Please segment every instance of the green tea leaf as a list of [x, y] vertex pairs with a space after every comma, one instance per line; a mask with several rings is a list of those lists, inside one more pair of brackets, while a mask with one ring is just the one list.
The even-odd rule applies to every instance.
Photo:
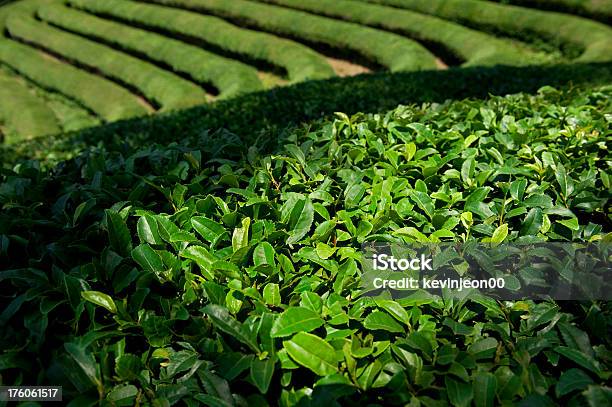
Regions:
[[474, 399], [474, 405], [477, 407], [490, 407], [494, 406], [497, 383], [496, 377], [492, 373], [476, 372], [473, 378], [473, 386], [472, 384]]
[[492, 188], [486, 187], [479, 187], [474, 190], [467, 198], [464, 207], [464, 211], [472, 212], [482, 217], [482, 218], [486, 218], [493, 215], [493, 213], [491, 210], [484, 202], [489, 193]]
[[[72, 358], [82, 373], [92, 385], [100, 385], [100, 380], [97, 371], [97, 363], [95, 358], [92, 353], [87, 350], [86, 347], [81, 344], [72, 342], [68, 342], [64, 344], [64, 348], [69, 356]], [[71, 372], [70, 375], [76, 374], [76, 372]]]
[[117, 308], [112, 298], [108, 295], [104, 293], [97, 291], [82, 291], [81, 294], [84, 299], [92, 303], [103, 307], [112, 313], [117, 313]]
[[195, 231], [203, 238], [213, 246], [227, 233], [224, 226], [214, 221], [203, 216], [196, 216], [191, 219], [191, 224]]
[[399, 321], [409, 326], [410, 326], [410, 318], [407, 311], [399, 304], [397, 302], [390, 300], [376, 299], [375, 302], [378, 307], [382, 308], [386, 311], [392, 316]]
[[432, 200], [428, 194], [414, 190], [409, 193], [409, 197], [420, 207], [431, 220], [434, 214], [435, 208], [434, 204]]
[[589, 339], [588, 334], [584, 331], [566, 322], [562, 322], [557, 325], [562, 337], [567, 346], [574, 349], [581, 351], [586, 355], [591, 358], [594, 356], [593, 348]]
[[267, 393], [269, 387], [274, 373], [274, 367], [275, 363], [273, 359], [268, 358], [263, 360], [255, 359], [252, 360], [250, 368], [250, 377], [252, 381], [256, 386], [260, 392], [264, 394]]
[[259, 353], [259, 348], [257, 344], [246, 330], [243, 325], [230, 315], [226, 308], [215, 304], [210, 304], [203, 308], [204, 313], [208, 316], [215, 326], [215, 327], [246, 345], [254, 351]]
[[537, 207], [545, 209], [554, 207], [553, 206], [552, 198], [550, 196], [542, 194], [534, 194], [525, 199], [523, 202], [526, 207]]
[[503, 224], [496, 228], [491, 238], [491, 242], [493, 243], [497, 243], [498, 244], [504, 241], [508, 235], [508, 224]]
[[462, 407], [469, 406], [472, 400], [473, 396], [473, 392], [472, 387], [470, 384], [460, 380], [457, 380], [446, 374], [445, 379], [445, 383], [448, 396], [449, 400], [453, 406]]
[[299, 332], [290, 341], [283, 341], [283, 346], [294, 361], [303, 366], [311, 370], [316, 374], [320, 376], [326, 376], [334, 373], [338, 371], [338, 365], [334, 348], [324, 340], [314, 335], [307, 333]]
[[571, 218], [569, 219], [561, 220], [557, 220], [557, 224], [558, 223], [568, 228], [573, 231], [578, 231], [580, 228], [579, 223], [577, 218]]
[[582, 367], [595, 373], [599, 375], [601, 370], [593, 363], [592, 359], [588, 357], [583, 353], [575, 349], [563, 346], [558, 346], [554, 348], [555, 352], [576, 363]]
[[571, 177], [568, 176], [565, 167], [560, 163], [556, 164], [555, 176], [560, 187], [562, 195], [567, 199], [573, 194], [574, 188], [574, 183]]
[[125, 257], [127, 257], [132, 249], [132, 242], [130, 233], [125, 222], [119, 213], [111, 210], [105, 210], [106, 218], [106, 222], [109, 239], [112, 248], [118, 253]]
[[557, 397], [561, 397], [572, 392], [585, 389], [589, 385], [593, 383], [593, 381], [586, 373], [581, 370], [576, 368], [572, 368], [564, 372], [560, 377], [555, 387], [555, 390]]
[[523, 222], [520, 232], [521, 236], [533, 235], [537, 234], [542, 226], [543, 220], [543, 216], [541, 208], [532, 208], [528, 213]]
[[281, 299], [279, 289], [279, 284], [269, 283], [264, 287], [263, 293], [263, 297], [265, 302], [270, 305], [277, 306], [281, 305]]
[[203, 275], [209, 280], [214, 280], [214, 265], [218, 259], [210, 254], [208, 250], [201, 246], [190, 246], [180, 252], [180, 256], [191, 260], [195, 261], [199, 267]]
[[129, 385], [125, 385], [117, 386], [110, 391], [106, 397], [106, 400], [111, 402], [115, 405], [123, 405], [124, 402], [127, 405], [132, 405], [134, 400], [138, 393], [138, 390], [136, 386], [127, 384]]
[[318, 242], [316, 247], [316, 251], [318, 256], [322, 259], [327, 259], [333, 255], [336, 251], [336, 249], [334, 246], [333, 248], [324, 243], [320, 242]]
[[253, 261], [255, 266], [266, 265], [275, 266], [275, 251], [271, 244], [267, 242], [262, 242], [256, 246], [253, 252]]
[[320, 315], [308, 308], [300, 307], [290, 307], [281, 314], [275, 321], [271, 331], [271, 337], [284, 337], [289, 336], [297, 332], [309, 332], [323, 325], [324, 322]]
[[582, 394], [588, 403], [589, 407], [593, 407], [608, 406], [612, 403], [612, 388], [602, 386], [590, 385]]
[[384, 330], [389, 332], [398, 333], [403, 333], [404, 331], [401, 325], [396, 322], [393, 318], [386, 313], [379, 311], [373, 311], [364, 320], [363, 324], [366, 329], [373, 330]]
[[362, 199], [366, 191], [365, 187], [361, 184], [357, 183], [350, 186], [347, 190], [345, 194], [345, 205], [347, 209], [349, 209], [358, 206]]
[[498, 344], [497, 339], [490, 337], [484, 338], [477, 341], [472, 344], [469, 348], [469, 352], [473, 354], [477, 359], [488, 358], [494, 354]]
[[298, 242], [310, 231], [314, 218], [314, 208], [311, 199], [307, 198], [298, 201], [292, 209], [290, 217], [290, 228], [289, 232], [290, 236], [287, 240], [287, 244], [294, 244]]
[[138, 246], [132, 250], [132, 257], [143, 269], [147, 271], [156, 272], [163, 271], [165, 267], [161, 257], [158, 252], [153, 249], [146, 243]]
[[142, 243], [147, 243], [155, 245], [163, 244], [163, 240], [159, 233], [157, 220], [152, 215], [145, 214], [139, 218], [137, 225], [137, 230], [139, 238]]
[[510, 185], [510, 193], [513, 198], [518, 201], [521, 201], [523, 198], [525, 190], [527, 186], [527, 181], [525, 178], [521, 178], [512, 182]]
[[251, 220], [248, 216], [242, 220], [242, 226], [239, 228], [235, 228], [232, 237], [232, 246], [234, 253], [241, 249], [248, 246], [249, 236], [249, 229]]

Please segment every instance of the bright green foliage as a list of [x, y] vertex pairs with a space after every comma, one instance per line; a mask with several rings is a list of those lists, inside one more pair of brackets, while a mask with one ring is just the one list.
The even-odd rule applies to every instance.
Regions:
[[435, 68], [435, 57], [421, 45], [407, 38], [355, 24], [318, 16], [294, 10], [242, 0], [234, 0], [230, 2], [223, 0], [154, 0], [155, 3], [176, 6], [194, 10], [199, 10], [225, 17], [243, 21], [252, 26], [268, 31], [300, 39], [313, 43], [322, 43], [340, 50], [351, 51], [360, 55], [392, 71], [431, 69]]
[[131, 23], [138, 23], [171, 33], [184, 35], [198, 39], [231, 53], [258, 61], [263, 61], [285, 70], [290, 81], [297, 82], [313, 79], [324, 79], [334, 75], [333, 70], [321, 55], [298, 43], [261, 32], [243, 29], [229, 23], [219, 18], [151, 4], [146, 4], [116, 0], [69, 0], [70, 4], [88, 11], [116, 17]]
[[0, 71], [0, 124], [5, 130], [8, 142], [12, 141], [12, 137], [33, 137], [56, 133], [60, 132], [60, 128], [53, 112], [45, 103], [41, 98], [37, 97], [27, 85], [16, 77], [7, 75]]
[[583, 62], [595, 62], [610, 61], [612, 57], [612, 28], [597, 22], [574, 16], [482, 1], [474, 0], [357, 0], [405, 8], [480, 27], [513, 36], [532, 33], [571, 49], [569, 53], [579, 55], [576, 61]]
[[122, 48], [127, 52], [134, 52], [144, 55], [152, 60], [162, 63], [172, 68], [174, 72], [182, 72], [192, 77], [196, 81], [208, 84], [213, 84], [219, 91], [221, 98], [235, 96], [241, 93], [254, 91], [262, 89], [255, 69], [237, 62], [206, 51], [198, 47], [194, 46], [153, 33], [98, 18], [61, 5], [44, 6], [38, 10], [37, 15], [43, 20], [70, 31], [78, 33]]
[[52, 110], [64, 133], [80, 130], [89, 127], [98, 126], [101, 124], [101, 120], [85, 108], [74, 101], [56, 92], [50, 92], [37, 86], [35, 90], [37, 95], [41, 95], [48, 107]]
[[534, 64], [540, 62], [538, 56], [528, 51], [519, 49], [516, 45], [475, 30], [435, 17], [410, 11], [370, 4], [361, 4], [347, 0], [338, 0], [331, 2], [323, 0], [258, 0], [258, 1], [286, 6], [375, 27], [379, 27], [396, 32], [404, 33], [417, 40], [435, 44], [446, 49], [456, 57], [464, 61], [466, 66], [501, 64], [515, 65]]
[[42, 87], [53, 90], [73, 99], [105, 120], [112, 121], [133, 116], [147, 114], [147, 109], [139, 100], [125, 89], [107, 80], [83, 71], [65, 63], [53, 59], [30, 47], [9, 40], [0, 40], [0, 61], [9, 66], [20, 74]]
[[575, 13], [604, 22], [610, 22], [612, 19], [612, 2], [605, 0], [503, 0], [500, 2], [525, 6], [536, 7], [548, 10], [561, 11], [569, 13]]
[[17, 13], [10, 16], [6, 23], [8, 30], [12, 36], [38, 45], [70, 60], [96, 70], [109, 77], [126, 84], [138, 90], [149, 100], [160, 106], [164, 110], [168, 110], [191, 106], [206, 102], [206, 93], [195, 84], [187, 81], [167, 71], [128, 55], [91, 41], [38, 22], [28, 16]]
[[25, 162], [0, 174], [0, 285], [2, 289], [0, 321], [0, 370], [4, 383], [12, 384], [35, 370], [41, 384], [50, 376], [74, 405], [249, 405], [437, 405], [488, 406], [517, 404], [523, 400], [539, 405], [606, 405], [612, 391], [609, 386], [612, 308], [609, 302], [497, 301], [479, 295], [461, 300], [435, 297], [397, 301], [359, 296], [362, 241], [411, 241], [415, 239], [461, 241], [610, 241], [609, 191], [611, 89], [563, 92], [547, 87], [532, 95], [524, 94], [399, 107], [384, 114], [337, 115], [285, 132], [279, 146], [260, 143], [280, 136], [272, 127], [244, 139], [222, 130], [196, 142], [162, 146], [150, 143], [127, 155], [110, 141], [50, 171], [41, 170], [36, 162]]

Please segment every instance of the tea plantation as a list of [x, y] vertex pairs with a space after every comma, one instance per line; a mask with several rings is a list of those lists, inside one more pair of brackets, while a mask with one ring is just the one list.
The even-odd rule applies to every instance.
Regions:
[[545, 10], [550, 2], [521, 1], [532, 8], [479, 0], [335, 0], [156, 0], [140, 1], [118, 0], [23, 0], [6, 2], [0, 9], [0, 78], [3, 84], [2, 99], [15, 102], [0, 104], [0, 132], [8, 142], [77, 130], [123, 119], [186, 108], [247, 93], [305, 81], [379, 71], [397, 72], [498, 65], [519, 66], [564, 63], [608, 62], [612, 57], [612, 28], [605, 24], [611, 9], [607, 1], [554, 1], [556, 7], [569, 13], [564, 14]]
[[[612, 307], [609, 301], [499, 300], [473, 292], [462, 296], [424, 295], [401, 298], [363, 296], [361, 273], [366, 262], [361, 245], [368, 242], [533, 244], [543, 242], [612, 243], [612, 60], [612, 32], [607, 1], [374, 0], [25, 0], [0, 3], [0, 124], [5, 140], [0, 152], [0, 386], [62, 385], [63, 405], [74, 406], [536, 406], [612, 406]], [[517, 281], [521, 286], [538, 279], [537, 269], [526, 269]]]

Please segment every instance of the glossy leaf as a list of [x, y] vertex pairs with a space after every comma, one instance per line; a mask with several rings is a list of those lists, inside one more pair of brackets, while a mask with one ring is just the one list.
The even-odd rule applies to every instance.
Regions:
[[324, 322], [320, 315], [308, 308], [300, 307], [290, 307], [281, 314], [275, 321], [271, 331], [272, 337], [284, 337], [289, 336], [297, 332], [309, 332], [323, 325]]
[[314, 335], [304, 332], [300, 332], [290, 340], [283, 342], [283, 346], [294, 361], [303, 366], [311, 370], [316, 374], [320, 376], [326, 376], [330, 374], [335, 373], [338, 369], [335, 352], [332, 346], [322, 339]]

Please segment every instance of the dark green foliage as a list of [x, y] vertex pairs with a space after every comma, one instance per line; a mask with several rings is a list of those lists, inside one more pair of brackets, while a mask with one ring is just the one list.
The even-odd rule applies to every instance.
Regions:
[[391, 74], [383, 73], [310, 82], [242, 96], [233, 99], [170, 114], [118, 122], [109, 125], [56, 136], [48, 136], [10, 146], [0, 146], [0, 162], [9, 163], [22, 158], [36, 158], [48, 163], [71, 157], [86, 148], [103, 142], [107, 149], [128, 152], [140, 147], [145, 143], [156, 142], [166, 143], [177, 140], [178, 134], [181, 141], [196, 142], [210, 131], [225, 128], [250, 141], [257, 138], [262, 128], [271, 128], [274, 133], [274, 137], [266, 137], [267, 141], [273, 142], [284, 134], [284, 127], [289, 127], [341, 111], [351, 114], [359, 112], [374, 112], [391, 109], [400, 104], [428, 102], [441, 102], [445, 100], [472, 97], [483, 98], [490, 94], [496, 95], [520, 92], [533, 92], [544, 85], [559, 86], [586, 84], [608, 84], [612, 82], [612, 64], [574, 64], [519, 68], [502, 66], [479, 68], [454, 68], [444, 71], [435, 71]]
[[[257, 405], [463, 405], [490, 406], [505, 403], [604, 405], [609, 398], [611, 310], [609, 303], [497, 302], [483, 297], [466, 300], [377, 300], [355, 296], [361, 272], [360, 244], [366, 240], [610, 240], [610, 89], [562, 92], [546, 86], [535, 97], [526, 94], [401, 107], [385, 114], [336, 115], [335, 120], [319, 120], [287, 133], [277, 148], [224, 131], [205, 134], [200, 142], [163, 146], [150, 143], [131, 153], [98, 147], [47, 172], [31, 161], [3, 170], [0, 179], [0, 344], [0, 372], [4, 383], [50, 383], [63, 385], [65, 397], [78, 406], [101, 405]], [[260, 141], [278, 136], [271, 130], [263, 130]]]

